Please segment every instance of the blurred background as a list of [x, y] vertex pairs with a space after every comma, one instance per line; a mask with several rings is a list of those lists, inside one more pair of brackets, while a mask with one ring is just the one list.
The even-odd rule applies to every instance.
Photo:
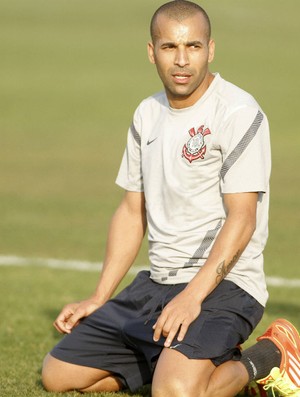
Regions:
[[[154, 0], [0, 0], [0, 263], [7, 266], [0, 266], [1, 313], [0, 338], [1, 361], [0, 368], [1, 395], [5, 397], [46, 396], [40, 383], [40, 369], [43, 356], [60, 338], [51, 325], [63, 304], [89, 296], [97, 279], [97, 273], [37, 267], [34, 258], [102, 262], [109, 220], [123, 193], [114, 183], [125, 145], [127, 130], [136, 107], [141, 100], [162, 88], [154, 67], [147, 60], [146, 44], [149, 39], [149, 21], [154, 11], [163, 2]], [[270, 122], [273, 159], [273, 169], [271, 181], [270, 236], [265, 255], [266, 276], [279, 278], [278, 286], [270, 285], [270, 298], [265, 316], [250, 342], [276, 317], [286, 317], [300, 327], [299, 309], [300, 272], [299, 259], [300, 189], [299, 166], [300, 141], [298, 118], [300, 88], [299, 79], [299, 26], [300, 2], [296, 0], [204, 0], [199, 2], [210, 14], [216, 46], [216, 57], [211, 69], [252, 94], [267, 114]], [[147, 265], [147, 243], [136, 260], [137, 265]], [[14, 266], [24, 259], [25, 267]], [[9, 261], [7, 256], [16, 256], [17, 260]]]
[[[0, 158], [0, 253], [34, 257], [48, 257], [102, 261], [109, 218], [123, 193], [114, 184], [132, 114], [140, 100], [161, 88], [155, 69], [147, 60], [146, 45], [149, 38], [148, 27], [151, 14], [160, 5], [161, 1], [121, 0], [75, 0], [71, 2], [66, 0], [0, 0], [0, 107], [1, 111], [0, 128], [1, 135]], [[266, 255], [266, 268], [268, 273], [290, 277], [300, 277], [298, 262], [300, 213], [299, 208], [300, 190], [298, 166], [300, 137], [297, 130], [299, 87], [298, 71], [299, 63], [299, 20], [300, 3], [295, 0], [280, 1], [204, 0], [201, 3], [211, 17], [216, 47], [216, 58], [211, 69], [220, 72], [224, 78], [252, 93], [268, 115], [271, 127], [273, 155], [272, 193], [270, 219], [270, 237]], [[147, 263], [145, 248], [138, 262]]]

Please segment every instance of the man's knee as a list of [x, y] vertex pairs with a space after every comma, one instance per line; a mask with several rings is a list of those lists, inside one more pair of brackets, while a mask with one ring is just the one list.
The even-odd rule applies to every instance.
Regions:
[[58, 392], [62, 392], [67, 390], [64, 386], [62, 380], [61, 364], [61, 362], [53, 357], [49, 354], [48, 353], [44, 360], [43, 364], [42, 373], [42, 381], [44, 388], [48, 391]]
[[80, 375], [80, 370], [83, 367], [59, 360], [49, 354], [45, 358], [43, 363], [42, 374], [42, 382], [44, 387], [47, 391], [56, 392], [63, 392], [71, 390], [79, 390], [82, 388], [86, 387], [87, 375], [83, 369], [81, 377]]
[[92, 385], [101, 379], [97, 372], [99, 370], [87, 367], [84, 367], [59, 360], [49, 354], [45, 358], [43, 363], [42, 376], [42, 382], [44, 387], [47, 391], [58, 392], [64, 392], [74, 390], [80, 391]]
[[152, 385], [152, 397], [163, 397], [167, 396], [178, 397], [205, 397], [205, 392], [200, 390], [202, 389], [198, 386], [197, 388], [195, 384], [192, 386], [187, 380], [183, 380], [176, 378], [171, 378], [173, 379], [168, 379], [163, 382], [154, 382]]
[[95, 368], [83, 366], [73, 364], [59, 360], [48, 354], [44, 360], [42, 372], [42, 382], [44, 387], [47, 391], [60, 392], [71, 391], [71, 390], [96, 392], [103, 391], [118, 391], [122, 389], [123, 385], [120, 380], [111, 373], [110, 372]]

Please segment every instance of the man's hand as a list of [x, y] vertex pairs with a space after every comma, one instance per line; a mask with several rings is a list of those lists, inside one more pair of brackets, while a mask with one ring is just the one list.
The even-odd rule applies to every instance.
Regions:
[[80, 320], [81, 319], [89, 315], [101, 306], [98, 302], [91, 298], [77, 303], [72, 303], [65, 306], [62, 310], [57, 318], [53, 324], [56, 329], [61, 333], [71, 333], [72, 329], [77, 326]]
[[157, 321], [153, 327], [154, 331], [154, 335], [153, 337], [154, 341], [158, 341], [162, 335], [167, 338], [164, 344], [165, 347], [170, 347], [174, 338], [178, 332], [177, 340], [182, 342], [190, 325], [199, 315], [201, 311], [201, 306], [191, 294], [184, 290], [169, 302], [163, 310]]

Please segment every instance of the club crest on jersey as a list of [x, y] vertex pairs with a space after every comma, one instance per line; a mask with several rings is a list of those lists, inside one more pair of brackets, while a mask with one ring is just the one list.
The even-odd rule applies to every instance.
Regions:
[[204, 125], [203, 125], [199, 127], [197, 131], [193, 128], [192, 128], [188, 131], [191, 137], [188, 141], [183, 147], [182, 152], [182, 157], [185, 157], [191, 164], [191, 162], [200, 158], [203, 159], [206, 152], [206, 145], [204, 139], [205, 136], [211, 134], [211, 132], [208, 128], [204, 128]]

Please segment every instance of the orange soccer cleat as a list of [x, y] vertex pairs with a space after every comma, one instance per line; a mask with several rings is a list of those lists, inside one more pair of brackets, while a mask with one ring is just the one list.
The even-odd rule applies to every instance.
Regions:
[[269, 339], [277, 346], [281, 353], [281, 359], [280, 368], [273, 368], [269, 375], [266, 377], [257, 381], [259, 383], [263, 385], [265, 390], [270, 389], [278, 391], [281, 396], [300, 396], [300, 338], [297, 330], [291, 323], [284, 319], [276, 319], [270, 326], [263, 335], [256, 339], [259, 341], [265, 339]]

